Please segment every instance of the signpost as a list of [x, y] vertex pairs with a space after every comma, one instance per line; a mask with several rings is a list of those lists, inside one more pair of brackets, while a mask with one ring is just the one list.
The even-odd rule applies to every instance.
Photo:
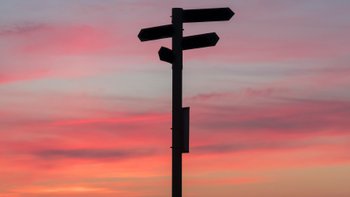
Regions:
[[172, 37], [172, 49], [161, 47], [158, 53], [161, 60], [172, 64], [172, 145], [172, 197], [182, 197], [182, 153], [189, 153], [189, 116], [190, 108], [188, 107], [183, 108], [182, 103], [182, 79], [183, 57], [183, 50], [215, 46], [219, 39], [218, 35], [215, 33], [210, 33], [185, 37], [183, 37], [183, 23], [203, 22], [222, 21], [229, 21], [235, 13], [229, 8], [192, 9], [186, 10], [179, 8], [172, 8], [172, 24], [161, 26], [142, 29], [138, 35], [139, 39], [142, 41], [148, 41]]

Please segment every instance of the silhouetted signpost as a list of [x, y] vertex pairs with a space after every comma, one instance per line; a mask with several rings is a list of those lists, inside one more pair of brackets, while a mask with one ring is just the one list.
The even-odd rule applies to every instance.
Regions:
[[218, 35], [215, 33], [210, 33], [185, 37], [183, 37], [183, 23], [205, 22], [216, 21], [226, 21], [231, 19], [234, 14], [234, 12], [229, 8], [197, 9], [191, 9], [185, 10], [181, 8], [172, 8], [172, 24], [168, 25], [142, 29], [138, 35], [139, 39], [142, 41], [148, 41], [172, 37], [172, 50], [162, 46], [158, 53], [161, 60], [172, 64], [172, 145], [172, 197], [182, 197], [182, 153], [189, 153], [189, 119], [190, 107], [182, 107], [182, 79], [183, 57], [183, 50], [215, 46], [219, 39]]

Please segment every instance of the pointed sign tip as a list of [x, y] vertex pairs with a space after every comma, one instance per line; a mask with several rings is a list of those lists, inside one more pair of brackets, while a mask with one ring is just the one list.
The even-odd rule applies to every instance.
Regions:
[[213, 35], [213, 40], [215, 44], [214, 43], [214, 47], [218, 42], [220, 38], [215, 32]]
[[235, 11], [234, 13], [230, 8], [228, 8], [229, 14], [230, 15], [229, 20], [235, 15]]
[[141, 34], [142, 36], [142, 30], [140, 30], [139, 34], [137, 36], [142, 43], [143, 40]]

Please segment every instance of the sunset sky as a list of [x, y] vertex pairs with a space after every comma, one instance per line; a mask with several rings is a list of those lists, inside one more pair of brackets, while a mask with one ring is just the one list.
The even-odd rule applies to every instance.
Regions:
[[231, 21], [188, 24], [184, 25], [184, 35], [190, 35], [215, 32], [221, 37], [216, 47], [184, 51], [184, 106], [191, 106], [190, 153], [183, 156], [183, 197], [350, 197], [350, 191], [350, 11], [350, 0], [166, 0], [0, 0], [0, 197], [163, 197], [171, 195], [171, 64], [159, 61], [157, 52], [161, 46], [171, 47], [170, 39], [142, 43], [136, 38], [141, 28], [163, 25], [171, 23], [171, 7], [181, 7], [185, 9], [219, 7], [230, 7], [236, 14]]

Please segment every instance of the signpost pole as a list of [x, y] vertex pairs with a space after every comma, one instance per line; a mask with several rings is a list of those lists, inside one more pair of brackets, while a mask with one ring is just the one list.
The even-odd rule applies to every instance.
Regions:
[[182, 80], [183, 58], [182, 42], [183, 34], [183, 8], [173, 8], [172, 11], [173, 36], [172, 39], [172, 47], [174, 58], [172, 65], [172, 197], [182, 197], [182, 136], [182, 120]]

